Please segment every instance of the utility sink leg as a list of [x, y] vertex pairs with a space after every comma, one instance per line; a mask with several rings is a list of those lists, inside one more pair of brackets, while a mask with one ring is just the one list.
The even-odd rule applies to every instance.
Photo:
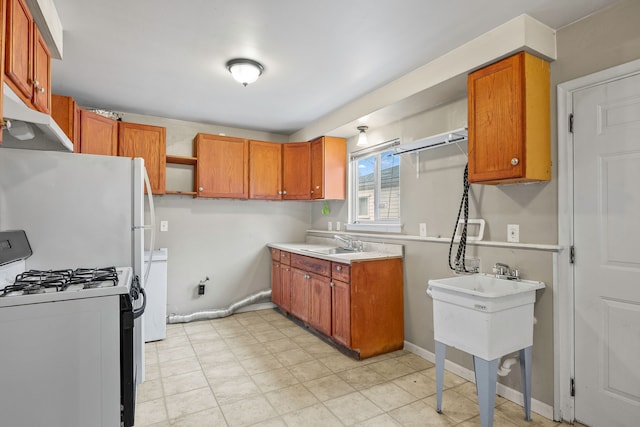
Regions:
[[480, 414], [481, 427], [493, 427], [493, 422], [496, 392], [497, 371], [500, 359], [499, 358], [489, 361], [483, 359], [474, 355], [473, 357], [477, 391]]
[[442, 413], [442, 394], [443, 390], [444, 370], [446, 347], [446, 345], [440, 342], [435, 341], [436, 365], [436, 381], [437, 401], [437, 405], [436, 409], [438, 413]]
[[530, 346], [520, 350], [519, 354], [521, 373], [521, 377], [523, 397], [524, 404], [525, 420], [531, 421], [531, 386], [532, 364], [532, 347]]

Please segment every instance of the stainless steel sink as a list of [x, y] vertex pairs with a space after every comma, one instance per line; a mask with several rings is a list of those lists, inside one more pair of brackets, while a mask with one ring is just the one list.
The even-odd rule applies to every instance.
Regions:
[[328, 255], [331, 254], [356, 253], [357, 252], [355, 249], [340, 247], [331, 247], [333, 248], [311, 249], [304, 249], [304, 250], [309, 252]]

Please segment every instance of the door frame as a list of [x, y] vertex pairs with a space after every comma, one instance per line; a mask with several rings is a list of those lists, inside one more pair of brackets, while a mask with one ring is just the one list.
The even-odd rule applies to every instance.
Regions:
[[573, 112], [573, 100], [574, 92], [631, 76], [640, 73], [640, 59], [559, 84], [557, 88], [558, 165], [558, 244], [561, 249], [558, 254], [557, 273], [558, 284], [554, 297], [554, 321], [556, 333], [554, 335], [554, 378], [554, 419], [570, 421], [575, 421], [575, 399], [571, 395], [571, 381], [575, 376], [575, 339], [574, 318], [575, 314], [574, 297], [574, 265], [570, 263], [570, 249], [574, 242], [574, 216], [573, 191], [574, 169], [573, 161], [574, 149], [573, 135], [569, 130], [569, 117]]

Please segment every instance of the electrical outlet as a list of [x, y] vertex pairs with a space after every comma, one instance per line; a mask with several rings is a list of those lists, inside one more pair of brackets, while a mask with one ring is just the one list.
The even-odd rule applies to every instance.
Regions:
[[163, 232], [167, 232], [168, 230], [168, 221], [160, 221], [160, 231]]
[[426, 223], [420, 223], [419, 226], [419, 234], [421, 237], [425, 237], [427, 236], [427, 232]]
[[328, 223], [327, 227], [328, 231], [332, 231], [332, 222], [330, 221], [328, 221]]
[[336, 221], [336, 231], [341, 231], [341, 223], [338, 221]]
[[518, 243], [519, 241], [519, 225], [517, 224], [508, 224], [507, 227], [507, 241], [510, 242]]

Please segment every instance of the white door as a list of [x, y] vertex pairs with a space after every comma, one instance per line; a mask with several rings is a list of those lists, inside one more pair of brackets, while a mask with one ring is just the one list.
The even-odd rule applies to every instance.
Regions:
[[601, 85], [574, 92], [574, 242], [576, 251], [575, 276], [575, 417], [579, 421], [593, 427], [640, 425], [640, 73]]

